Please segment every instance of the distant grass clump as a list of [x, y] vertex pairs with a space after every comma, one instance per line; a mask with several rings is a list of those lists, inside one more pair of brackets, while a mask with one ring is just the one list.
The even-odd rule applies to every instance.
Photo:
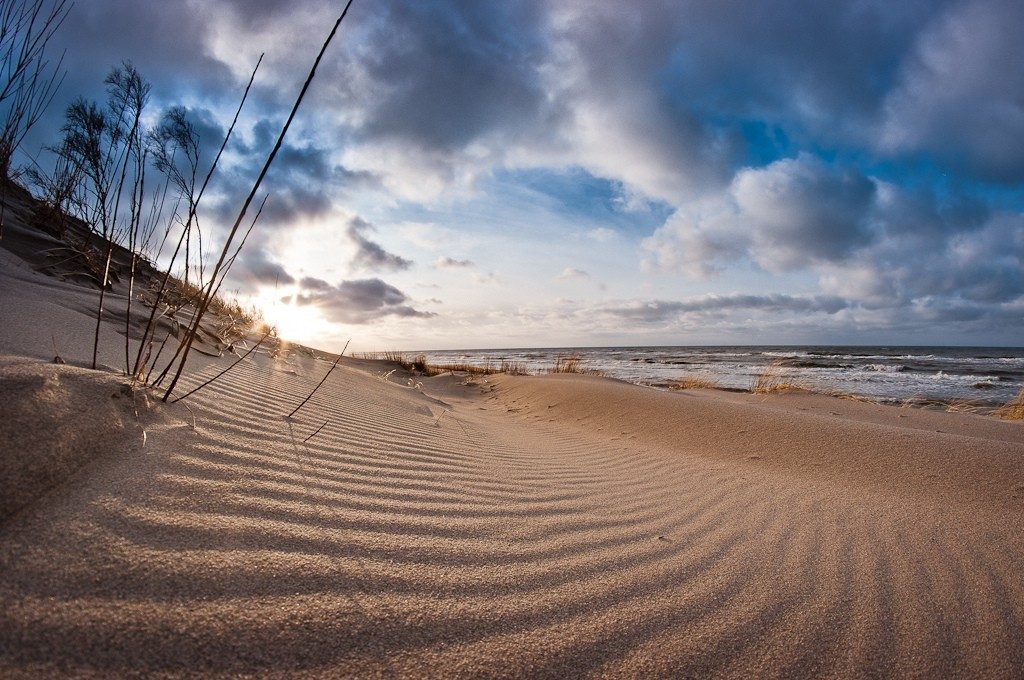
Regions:
[[807, 391], [807, 387], [791, 380], [786, 374], [784, 366], [779, 362], [772, 362], [754, 378], [750, 390], [752, 394], [770, 394], [794, 391]]
[[581, 356], [577, 354], [571, 355], [561, 355], [556, 357], [555, 364], [546, 372], [551, 373], [584, 374], [600, 376], [605, 374], [601, 371], [596, 369], [587, 368], [584, 364], [584, 361]]
[[491, 375], [501, 373], [511, 375], [529, 375], [524, 363], [502, 359], [497, 365], [489, 360], [482, 365], [472, 364], [464, 362], [429, 363], [425, 355], [418, 355], [411, 357], [402, 352], [394, 350], [388, 350], [381, 352], [366, 352], [358, 354], [356, 358], [387, 361], [397, 363], [403, 368], [430, 377], [447, 373], [465, 373], [473, 375]]
[[695, 375], [686, 375], [669, 385], [669, 389], [676, 390], [699, 389], [716, 389], [720, 388], [720, 384], [713, 379], [705, 376]]
[[530, 375], [524, 363], [513, 361], [503, 359], [500, 366], [500, 373], [511, 375]]
[[994, 412], [996, 416], [1006, 420], [1024, 420], [1024, 387], [1016, 396]]

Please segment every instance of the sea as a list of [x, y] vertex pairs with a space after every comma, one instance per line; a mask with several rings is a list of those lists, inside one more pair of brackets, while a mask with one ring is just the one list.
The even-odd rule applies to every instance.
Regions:
[[682, 377], [697, 376], [715, 381], [721, 388], [745, 390], [767, 369], [814, 390], [852, 394], [886, 403], [957, 403], [966, 401], [981, 406], [1002, 404], [1016, 396], [1024, 386], [1024, 347], [848, 346], [653, 346], [637, 347], [450, 350], [419, 352], [432, 364], [463, 363], [482, 366], [507, 361], [520, 362], [530, 374], [548, 371], [559, 357], [580, 356], [583, 367], [600, 371], [607, 376], [642, 385], [665, 389]]

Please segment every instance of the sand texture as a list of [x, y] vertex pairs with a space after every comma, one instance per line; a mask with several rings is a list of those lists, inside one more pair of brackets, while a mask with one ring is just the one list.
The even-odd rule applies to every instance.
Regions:
[[[1022, 677], [1024, 662], [1024, 434], [1022, 425], [979, 416], [896, 408], [812, 395], [747, 395], [713, 391], [664, 392], [586, 376], [416, 377], [385, 363], [346, 359], [294, 419], [284, 418], [323, 377], [330, 363], [299, 348], [263, 348], [221, 379], [178, 405], [154, 404], [113, 372], [76, 369], [90, 358], [93, 290], [45, 276], [23, 259], [0, 248], [0, 553], [0, 677], [639, 677]], [[123, 366], [123, 317], [104, 325], [101, 364]], [[194, 386], [235, 359], [228, 351], [220, 359], [197, 355], [183, 383]], [[116, 289], [109, 297], [113, 319], [126, 298]], [[53, 365], [54, 344], [69, 365]]]
[[0, 668], [4, 676], [175, 674], [494, 676], [636, 675], [1013, 677], [1024, 664], [1024, 582], [1021, 578], [1024, 450], [1019, 426], [989, 419], [874, 406], [822, 397], [756, 397], [709, 392], [670, 394], [600, 379], [572, 376], [466, 379], [443, 376], [422, 381], [421, 389], [384, 381], [370, 362], [345, 362], [292, 422], [283, 418], [327, 370], [324, 360], [259, 357], [190, 399], [192, 414], [178, 406], [139, 416], [128, 443], [4, 523], [0, 548]]

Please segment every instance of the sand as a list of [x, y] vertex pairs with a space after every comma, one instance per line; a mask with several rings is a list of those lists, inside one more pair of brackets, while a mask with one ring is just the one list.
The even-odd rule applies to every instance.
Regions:
[[[0, 527], [0, 677], [122, 676], [739, 677], [1021, 677], [1024, 658], [1024, 431], [1020, 425], [979, 416], [896, 408], [812, 395], [745, 395], [714, 391], [669, 393], [587, 376], [416, 377], [379, 362], [346, 359], [294, 420], [285, 419], [331, 365], [297, 350], [274, 358], [261, 351], [215, 384], [177, 405], [147, 405], [144, 394], [122, 391], [116, 374], [48, 364], [47, 328], [60, 329], [66, 360], [80, 364], [90, 348], [84, 292], [5, 261], [0, 279], [0, 441], [4, 498], [19, 497]], [[232, 360], [201, 357], [185, 382], [196, 385]], [[14, 309], [32, 315], [31, 331], [17, 332]]]

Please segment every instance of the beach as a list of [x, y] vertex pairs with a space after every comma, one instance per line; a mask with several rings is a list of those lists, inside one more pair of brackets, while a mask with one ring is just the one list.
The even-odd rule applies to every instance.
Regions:
[[931, 346], [923, 347], [863, 345], [855, 346], [723, 346], [710, 346], [526, 348], [491, 350], [458, 350], [406, 352], [410, 357], [422, 354], [429, 363], [437, 365], [458, 364], [498, 367], [502, 361], [518, 364], [529, 373], [549, 371], [560, 357], [577, 356], [585, 367], [631, 383], [671, 389], [694, 377], [725, 390], [747, 391], [766, 370], [812, 391], [856, 396], [897, 405], [972, 407], [978, 411], [1000, 406], [1015, 397], [1024, 387], [1024, 347], [997, 347]]
[[[286, 418], [328, 372], [333, 355], [287, 344], [260, 349], [219, 380], [177, 404], [161, 404], [156, 393], [131, 389], [117, 371], [81, 369], [91, 350], [90, 290], [38, 274], [6, 250], [0, 250], [0, 439], [5, 465], [5, 498], [19, 484], [21, 503], [0, 523], [0, 673], [5, 677], [231, 676], [308, 677], [707, 677], [1016, 677], [1024, 662], [1024, 431], [1019, 423], [965, 413], [935, 412], [805, 393], [758, 395], [715, 390], [662, 391], [591, 375], [415, 375], [389, 362], [344, 358], [306, 406]], [[183, 382], [186, 390], [221, 371], [236, 357], [195, 357]], [[112, 312], [103, 363], [115, 368], [124, 346]], [[53, 364], [55, 343], [65, 364]]]

